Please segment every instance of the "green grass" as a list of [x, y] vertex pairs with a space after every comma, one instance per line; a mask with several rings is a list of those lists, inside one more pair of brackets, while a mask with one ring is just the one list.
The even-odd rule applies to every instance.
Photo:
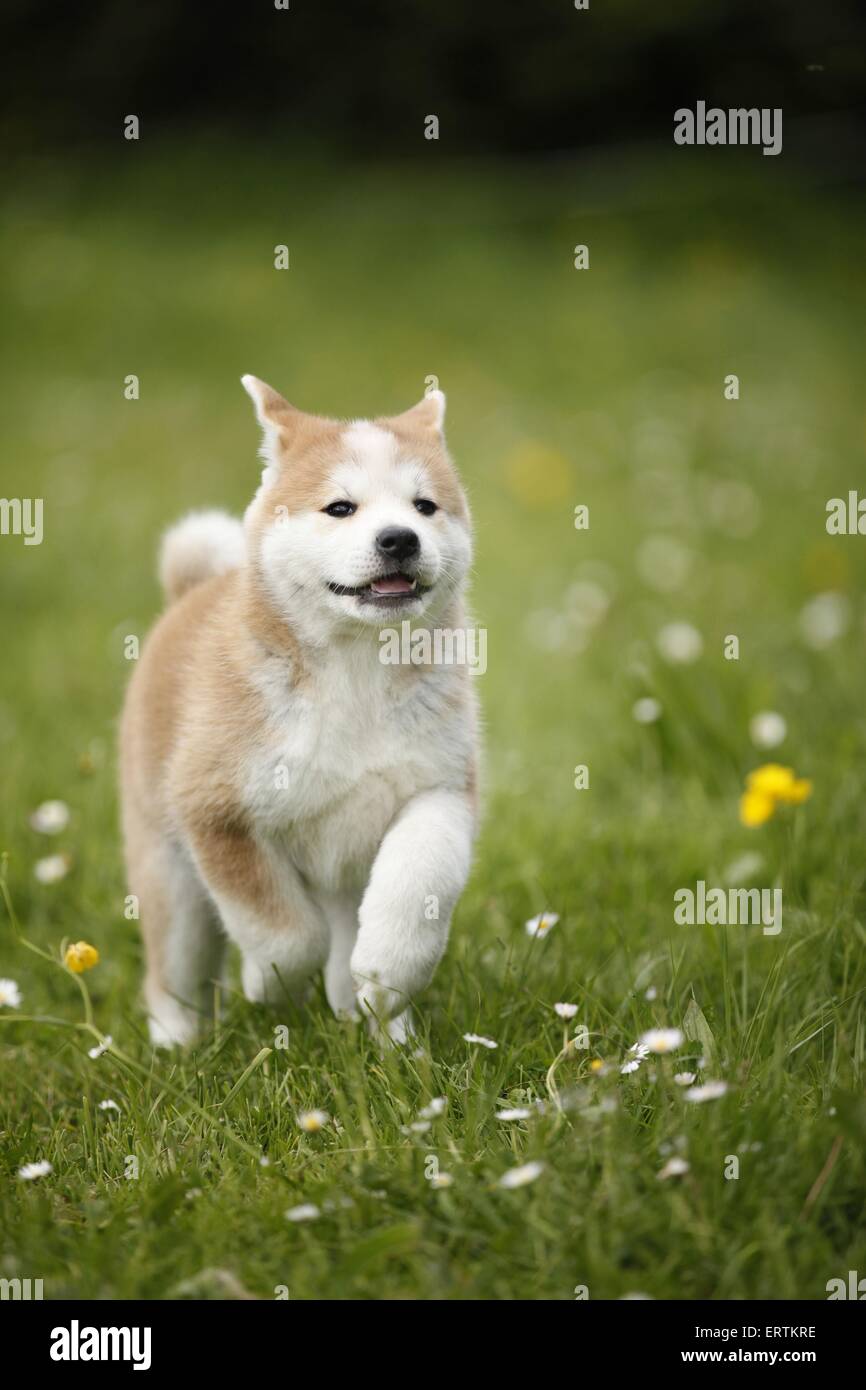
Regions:
[[[20, 982], [24, 1021], [1, 1016], [0, 1275], [44, 1278], [47, 1297], [270, 1297], [283, 1285], [293, 1298], [568, 1299], [584, 1284], [593, 1298], [824, 1298], [827, 1280], [864, 1267], [864, 1181], [864, 594], [866, 539], [825, 534], [825, 502], [863, 481], [864, 418], [855, 373], [864, 317], [863, 206], [746, 161], [660, 163], [535, 171], [403, 167], [324, 175], [321, 164], [203, 148], [151, 159], [143, 145], [115, 168], [49, 168], [9, 193], [0, 248], [7, 398], [2, 437], [5, 495], [45, 498], [43, 546], [0, 537], [4, 606], [0, 734], [4, 794], [0, 830], [15, 907], [28, 940], [57, 957], [63, 939], [93, 941], [103, 961], [86, 979], [97, 1024], [118, 1050], [92, 1062], [75, 978], [17, 943], [7, 917], [0, 928], [0, 974]], [[304, 408], [346, 416], [399, 410], [419, 398], [431, 373], [449, 394], [449, 437], [473, 499], [478, 545], [473, 604], [488, 631], [488, 672], [479, 682], [486, 723], [486, 814], [471, 882], [458, 910], [448, 954], [422, 1004], [419, 1053], [387, 1052], [331, 1017], [319, 990], [307, 1012], [263, 1012], [231, 992], [222, 1020], [194, 1053], [155, 1056], [145, 1038], [136, 925], [127, 921], [116, 814], [114, 732], [126, 675], [123, 635], [144, 632], [159, 607], [153, 559], [159, 529], [191, 505], [244, 506], [256, 483], [255, 430], [239, 374], [261, 374]], [[755, 885], [783, 885], [784, 931], [674, 925], [672, 894], [756, 851]], [[736, 806], [745, 773], [772, 757], [814, 780], [812, 799], [754, 831], [740, 826]], [[681, 1026], [694, 1000], [712, 1036], [623, 1077], [625, 1050], [651, 1025]], [[803, 643], [798, 615], [817, 592], [846, 595], [849, 627], [824, 650]], [[691, 565], [668, 592], [657, 588], [639, 546], [654, 535], [686, 547]], [[575, 1001], [592, 1044], [561, 1059], [553, 1083], [570, 1101], [560, 1114], [545, 1081], [564, 1039], [554, 1002]], [[704, 654], [691, 666], [666, 665], [654, 645], [659, 628], [680, 619], [701, 630]], [[707, 1076], [730, 1083], [725, 1097], [697, 1106], [670, 1079], [705, 1053]], [[49, 796], [69, 802], [70, 828], [52, 842], [29, 828], [30, 811]], [[750, 744], [749, 718], [765, 708], [786, 716], [788, 739], [770, 755]], [[57, 849], [73, 855], [73, 871], [53, 887], [34, 881], [34, 860]], [[546, 1165], [535, 1183], [511, 1192], [496, 1185], [506, 1169], [537, 1158]], [[597, 585], [610, 602], [594, 626], [581, 619], [584, 584]], [[562, 916], [545, 940], [530, 940], [523, 921], [546, 907]], [[497, 1121], [496, 1109], [541, 1100], [548, 1109], [519, 1124]], [[403, 1132], [433, 1096], [448, 1103], [426, 1134]], [[303, 1108], [325, 1108], [334, 1122], [310, 1136], [295, 1121]], [[659, 722], [641, 727], [630, 709], [645, 694], [662, 702]], [[25, 1184], [16, 1169], [39, 1157], [54, 1164], [51, 1176]], [[302, 1202], [321, 1207], [318, 1221], [293, 1225], [283, 1213]], [[685, 1177], [657, 1180], [672, 1152], [689, 1158]], [[591, 271], [572, 269], [574, 243], [591, 245]], [[271, 269], [275, 243], [289, 243], [291, 271]], [[495, 1052], [465, 1044], [467, 1030], [496, 1038]], [[123, 400], [123, 377], [141, 376], [141, 400]], [[741, 400], [723, 400], [727, 373], [740, 374]], [[576, 504], [590, 506], [590, 530], [574, 531]], [[573, 790], [575, 765], [589, 765], [590, 789]], [[725, 635], [739, 636], [740, 660], [723, 659]], [[431, 1186], [430, 1155], [454, 1183]], [[724, 1178], [728, 1155], [740, 1157], [739, 1179]]]

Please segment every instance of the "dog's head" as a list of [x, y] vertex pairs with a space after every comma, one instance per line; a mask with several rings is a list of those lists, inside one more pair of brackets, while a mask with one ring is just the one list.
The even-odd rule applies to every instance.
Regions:
[[470, 520], [465, 496], [447, 450], [442, 430], [445, 400], [441, 392], [433, 392], [401, 415], [369, 421], [339, 422], [305, 414], [256, 377], [244, 376], [241, 381], [253, 400], [264, 437], [262, 450], [265, 466], [261, 487], [248, 510], [245, 522], [252, 562], [272, 602], [288, 621], [321, 632], [323, 617], [327, 627], [368, 624], [376, 627], [400, 617], [413, 618], [443, 613], [464, 581], [471, 559]]

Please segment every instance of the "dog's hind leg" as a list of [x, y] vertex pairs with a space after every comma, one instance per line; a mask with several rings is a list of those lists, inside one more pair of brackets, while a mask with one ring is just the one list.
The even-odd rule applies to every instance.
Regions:
[[148, 831], [129, 838], [129, 887], [137, 897], [147, 961], [144, 991], [151, 1039], [157, 1047], [192, 1042], [210, 1011], [214, 981], [221, 976], [225, 941], [213, 906], [193, 864], [181, 848], [156, 832]]
[[253, 1002], [279, 1003], [288, 996], [296, 1001], [303, 999], [309, 979], [324, 965], [328, 954], [328, 929], [323, 913], [308, 891], [299, 874], [277, 844], [259, 842], [241, 830], [192, 827], [190, 834], [197, 865], [219, 912], [226, 934], [239, 945], [242, 955], [242, 979], [245, 995]]

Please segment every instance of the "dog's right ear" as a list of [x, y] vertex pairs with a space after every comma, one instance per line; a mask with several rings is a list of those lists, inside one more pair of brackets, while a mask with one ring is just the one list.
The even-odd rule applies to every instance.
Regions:
[[262, 428], [263, 434], [260, 456], [268, 466], [277, 468], [280, 464], [280, 444], [285, 445], [292, 428], [293, 420], [297, 421], [302, 414], [265, 382], [255, 376], [247, 374], [241, 377], [241, 383], [253, 402], [257, 419]]

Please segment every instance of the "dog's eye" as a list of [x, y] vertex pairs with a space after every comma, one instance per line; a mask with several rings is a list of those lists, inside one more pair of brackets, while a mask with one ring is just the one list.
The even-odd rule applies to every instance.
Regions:
[[340, 500], [332, 503], [322, 509], [324, 513], [334, 517], [344, 517], [352, 515], [357, 509], [356, 504], [346, 500]]
[[432, 516], [438, 510], [438, 506], [432, 501], [428, 499], [416, 499], [414, 504], [416, 509], [424, 516]]

